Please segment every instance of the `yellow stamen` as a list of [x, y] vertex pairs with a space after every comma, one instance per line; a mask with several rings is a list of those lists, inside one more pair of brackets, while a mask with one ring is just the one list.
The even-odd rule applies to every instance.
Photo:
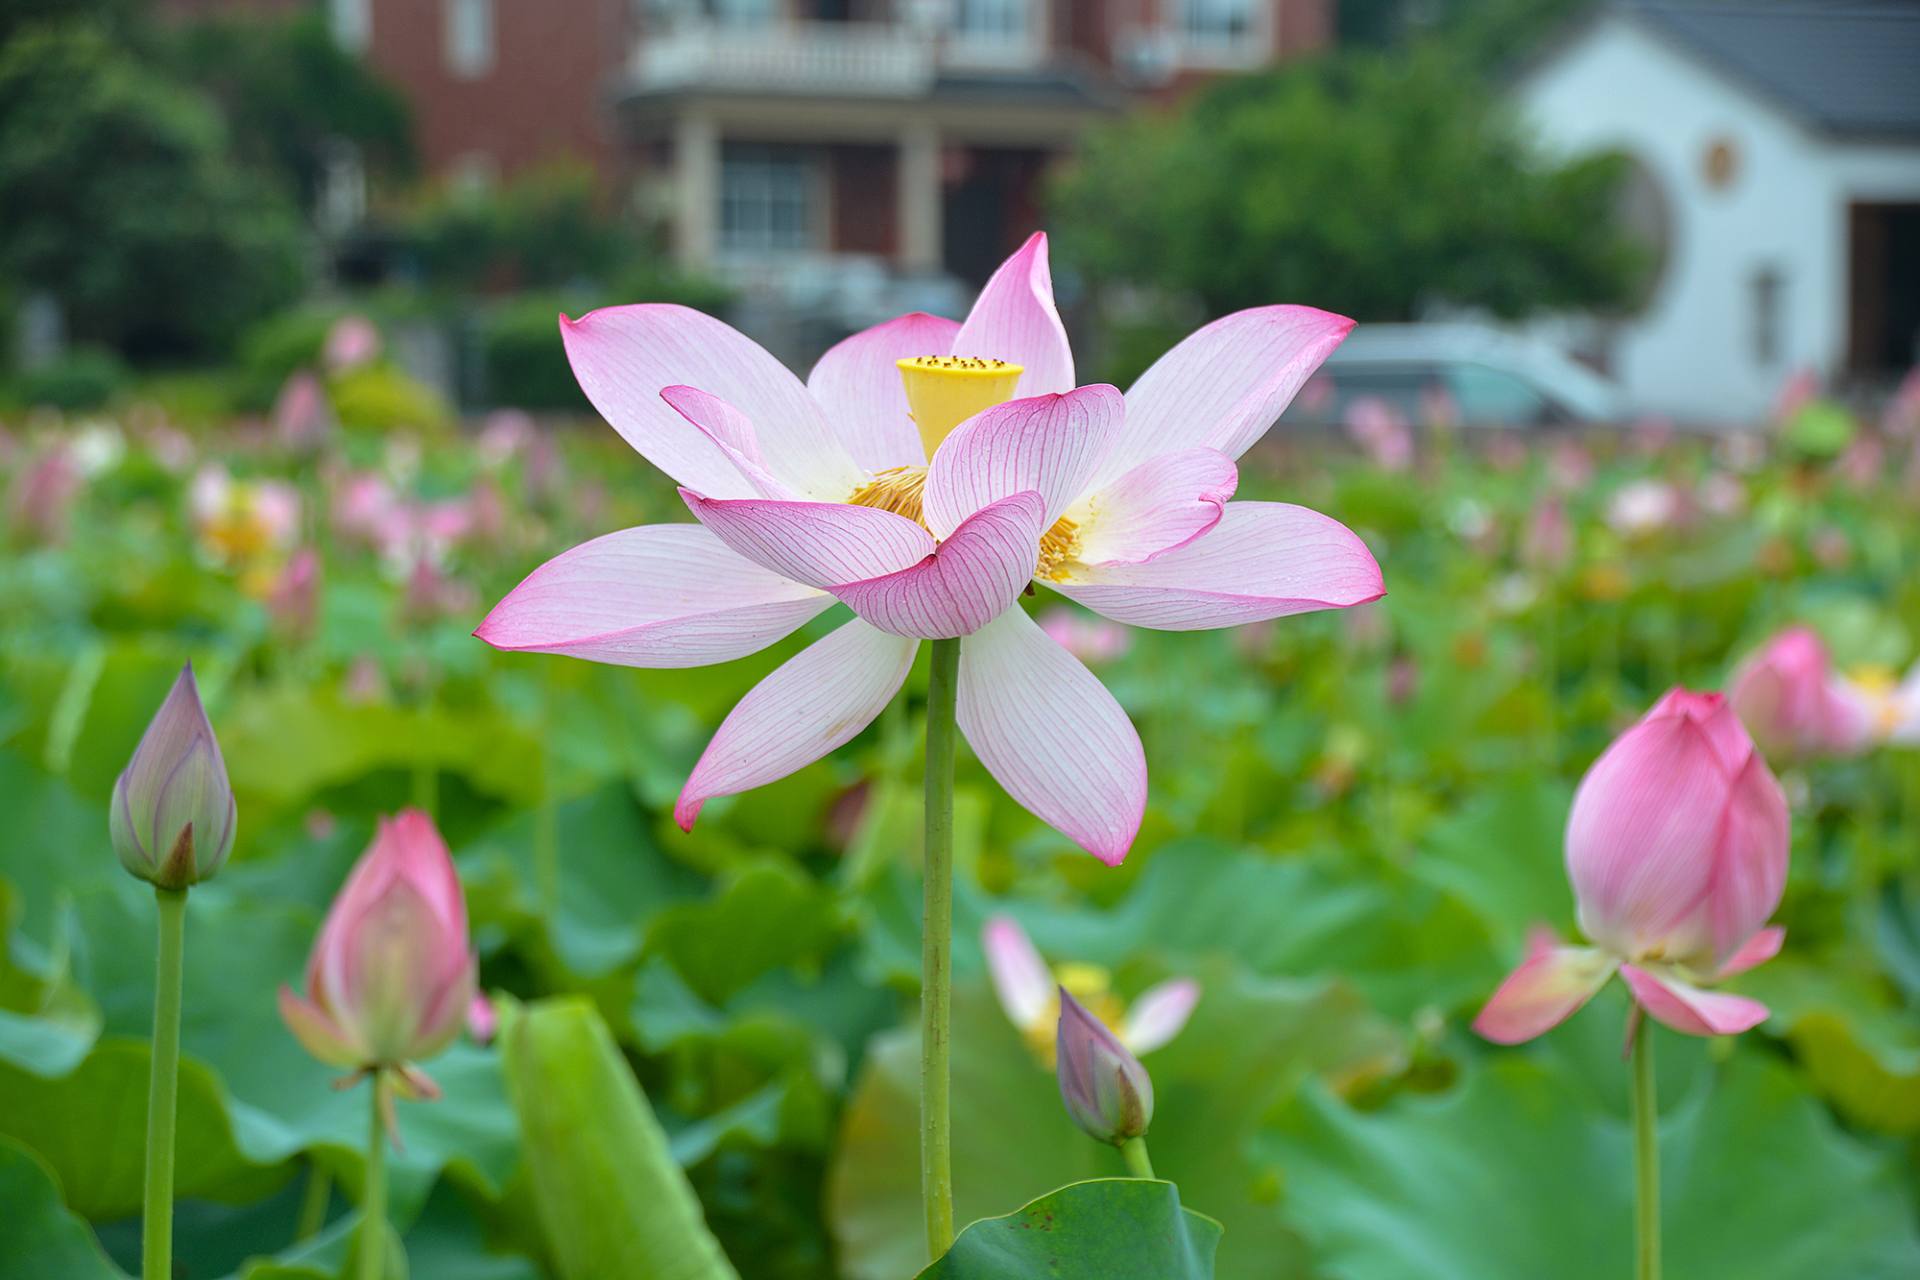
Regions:
[[928, 468], [921, 466], [891, 468], [877, 473], [871, 481], [855, 490], [847, 500], [849, 504], [872, 507], [891, 512], [925, 526], [923, 515], [923, 495]]
[[1078, 525], [1072, 520], [1063, 516], [1041, 537], [1039, 547], [1039, 560], [1035, 576], [1059, 581], [1067, 578], [1067, 567], [1078, 560], [1079, 550]]
[[1901, 710], [1896, 694], [1900, 683], [1897, 673], [1891, 668], [1876, 663], [1853, 668], [1847, 674], [1847, 679], [1858, 693], [1868, 702], [1874, 721], [1874, 733], [1884, 738], [1898, 726]]
[[951, 356], [924, 356], [898, 359], [912, 418], [918, 428], [929, 459], [954, 427], [977, 413], [1012, 399], [1024, 367], [1001, 360]]

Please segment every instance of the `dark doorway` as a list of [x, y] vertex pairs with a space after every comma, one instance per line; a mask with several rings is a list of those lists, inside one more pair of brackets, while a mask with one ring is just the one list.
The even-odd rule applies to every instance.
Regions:
[[946, 183], [943, 213], [944, 266], [950, 273], [971, 284], [983, 284], [992, 271], [1040, 225], [1036, 199], [1047, 157], [1045, 152], [1028, 149], [957, 148], [948, 150], [944, 162]]
[[1853, 203], [1849, 212], [1849, 371], [1877, 379], [1899, 374], [1920, 362], [1920, 203]]

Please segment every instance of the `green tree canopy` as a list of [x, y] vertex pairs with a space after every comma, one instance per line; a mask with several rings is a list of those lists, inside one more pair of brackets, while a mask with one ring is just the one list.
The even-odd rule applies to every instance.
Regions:
[[215, 352], [226, 346], [245, 323], [296, 296], [303, 277], [303, 248], [298, 216], [285, 196], [229, 160], [227, 136], [219, 114], [203, 96], [165, 77], [91, 23], [27, 26], [0, 47], [0, 227], [0, 273], [24, 288], [46, 290], [61, 302], [75, 338], [109, 344], [134, 357], [169, 358]]
[[1096, 281], [1126, 282], [1192, 294], [1214, 313], [1281, 300], [1308, 302], [1371, 320], [1408, 320], [1431, 302], [1484, 309], [1506, 319], [1549, 309], [1621, 306], [1631, 300], [1642, 254], [1613, 217], [1625, 160], [1599, 156], [1556, 165], [1535, 154], [1486, 83], [1437, 50], [1401, 54], [1357, 53], [1212, 86], [1177, 111], [1135, 116], [1098, 135], [1052, 191], [1064, 251]]

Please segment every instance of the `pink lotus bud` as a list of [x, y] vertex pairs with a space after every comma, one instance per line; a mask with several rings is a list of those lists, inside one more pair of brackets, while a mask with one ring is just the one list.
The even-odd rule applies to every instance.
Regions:
[[1865, 746], [1870, 736], [1870, 724], [1833, 670], [1828, 651], [1816, 633], [1802, 626], [1781, 632], [1741, 665], [1732, 678], [1729, 697], [1737, 714], [1770, 757], [1783, 761], [1852, 754]]
[[1074, 1121], [1093, 1138], [1118, 1145], [1147, 1133], [1154, 1108], [1151, 1081], [1144, 1067], [1110, 1030], [1061, 987], [1058, 991], [1060, 1011], [1057, 1035], [1057, 1076], [1063, 1102]]
[[324, 346], [322, 358], [329, 371], [336, 373], [345, 372], [370, 362], [379, 356], [381, 348], [381, 338], [378, 328], [366, 317], [351, 313], [338, 319], [328, 333]]
[[182, 889], [214, 876], [227, 859], [235, 836], [236, 808], [221, 752], [201, 702], [190, 665], [184, 668], [146, 729], [129, 762], [116, 781], [110, 811], [110, 835], [121, 861], [130, 873], [163, 888]]
[[1607, 749], [1589, 771], [1577, 790], [1566, 834], [1566, 859], [1582, 929], [1594, 947], [1563, 947], [1539, 940], [1474, 1022], [1481, 1035], [1504, 1044], [1530, 1039], [1573, 1014], [1617, 971], [1646, 1012], [1684, 1034], [1708, 1035], [1741, 1032], [1767, 1017], [1767, 1009], [1753, 1000], [1701, 990], [1700, 985], [1754, 967], [1778, 951], [1784, 932], [1763, 927], [1782, 897], [1788, 868], [1789, 812], [1782, 790], [1723, 696], [1675, 689]]
[[275, 433], [283, 447], [296, 450], [310, 449], [320, 445], [331, 432], [334, 424], [331, 406], [319, 379], [311, 373], [303, 370], [292, 374], [282, 386], [276, 398], [271, 415]]
[[269, 614], [277, 627], [296, 638], [308, 636], [312, 631], [318, 619], [320, 579], [320, 558], [316, 548], [306, 547], [296, 552], [273, 582], [265, 602]]
[[381, 824], [373, 844], [353, 870], [323, 923], [308, 965], [306, 999], [283, 985], [279, 998], [283, 1018], [307, 1051], [329, 1065], [364, 1070], [395, 1068], [437, 1054], [456, 1037], [469, 1014], [476, 989], [476, 960], [469, 946], [465, 903], [449, 852], [428, 816], [417, 810], [407, 810]]
[[1563, 499], [1550, 496], [1537, 505], [1526, 527], [1522, 551], [1524, 562], [1537, 569], [1556, 570], [1563, 568], [1571, 558], [1573, 547], [1573, 530]]

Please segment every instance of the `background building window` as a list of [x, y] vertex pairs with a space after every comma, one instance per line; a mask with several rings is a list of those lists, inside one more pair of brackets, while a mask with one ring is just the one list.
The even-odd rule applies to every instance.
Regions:
[[813, 174], [809, 156], [805, 152], [761, 146], [727, 146], [722, 154], [720, 244], [722, 251], [737, 253], [775, 253], [804, 251], [812, 246], [812, 202]]
[[371, 0], [329, 0], [328, 8], [330, 28], [337, 45], [350, 52], [362, 53], [369, 47], [371, 34]]
[[1781, 361], [1783, 352], [1782, 319], [1785, 278], [1778, 266], [1764, 265], [1754, 272], [1751, 283], [1753, 302], [1753, 324], [1752, 335], [1754, 360], [1760, 367], [1772, 367]]
[[495, 23], [494, 0], [445, 0], [445, 50], [447, 66], [456, 75], [467, 78], [482, 77], [492, 70], [495, 59]]
[[1183, 36], [1198, 43], [1215, 44], [1234, 44], [1246, 39], [1253, 31], [1252, 0], [1181, 0], [1179, 14], [1180, 31]]
[[715, 19], [724, 25], [753, 26], [770, 24], [776, 16], [777, 6], [776, 0], [712, 0], [712, 12]]
[[955, 20], [956, 31], [964, 37], [1000, 40], [1022, 39], [1028, 34], [1028, 0], [959, 0]]

